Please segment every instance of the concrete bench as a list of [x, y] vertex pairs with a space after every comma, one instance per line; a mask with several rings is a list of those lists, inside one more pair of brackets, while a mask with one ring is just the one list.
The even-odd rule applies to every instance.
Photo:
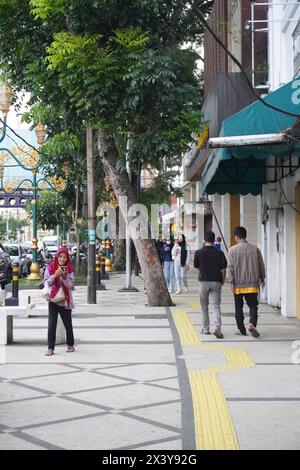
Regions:
[[[40, 311], [35, 312], [34, 310], [35, 304], [27, 304], [29, 305], [13, 306], [6, 306], [0, 307], [0, 345], [4, 345], [9, 344], [13, 342], [13, 317], [26, 318], [33, 316], [40, 316]], [[57, 325], [56, 344], [61, 344], [66, 342], [65, 329], [62, 320], [59, 314]], [[44, 309], [43, 307], [43, 314], [48, 316], [48, 307], [46, 304]]]

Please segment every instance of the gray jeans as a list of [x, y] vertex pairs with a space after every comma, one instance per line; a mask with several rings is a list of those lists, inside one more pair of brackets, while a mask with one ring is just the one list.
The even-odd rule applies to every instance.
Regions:
[[220, 307], [221, 301], [221, 290], [222, 286], [221, 282], [201, 281], [199, 290], [200, 294], [200, 301], [202, 314], [203, 328], [203, 332], [208, 332], [210, 325], [208, 309], [209, 301], [210, 300], [213, 308], [214, 322], [214, 326], [216, 330], [221, 330], [221, 311]]

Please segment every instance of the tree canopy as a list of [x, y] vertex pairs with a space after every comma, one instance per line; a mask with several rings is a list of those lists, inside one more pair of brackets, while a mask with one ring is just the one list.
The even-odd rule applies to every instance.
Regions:
[[[202, 95], [201, 77], [196, 68], [198, 55], [190, 44], [195, 43], [201, 44], [203, 30], [197, 12], [207, 13], [213, 2], [206, 0], [165, 0], [161, 1], [145, 0], [0, 0], [0, 67], [4, 66], [15, 90], [31, 92], [31, 102], [46, 118], [50, 136], [56, 139], [55, 146], [59, 145], [57, 134], [67, 132], [70, 140], [78, 138], [83, 145], [85, 127], [97, 129], [97, 146], [104, 170], [117, 197], [127, 196], [129, 206], [136, 203], [136, 195], [126, 172], [126, 162], [130, 165], [131, 171], [138, 174], [140, 168], [147, 165], [161, 173], [181, 163], [181, 156], [192, 134], [200, 130]], [[171, 305], [171, 301], [154, 244], [151, 240], [138, 239], [134, 241], [146, 283], [150, 305]], [[75, 159], [75, 165], [80, 172], [80, 163]]]
[[196, 132], [199, 128], [201, 101], [202, 97], [201, 82], [196, 72], [197, 54], [187, 45], [187, 41], [201, 42], [202, 36], [194, 33], [196, 26], [201, 29], [194, 11], [196, 5], [204, 12], [209, 12], [212, 1], [198, 1], [172, 0], [157, 2], [150, 0], [0, 0], [0, 40], [2, 45], [0, 53], [1, 66], [5, 68], [16, 90], [31, 92], [31, 103], [38, 107], [48, 125], [50, 136], [63, 131], [72, 132], [83, 140], [82, 128], [87, 124], [95, 128], [106, 126], [112, 128], [119, 142], [121, 159], [125, 154], [125, 142], [129, 132], [132, 140], [130, 155], [133, 165], [138, 159], [160, 169], [162, 159], [169, 166], [178, 163], [192, 132]]

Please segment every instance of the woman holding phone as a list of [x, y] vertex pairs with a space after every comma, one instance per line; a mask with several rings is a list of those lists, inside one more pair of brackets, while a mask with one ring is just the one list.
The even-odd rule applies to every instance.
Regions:
[[72, 321], [72, 310], [74, 307], [71, 290], [74, 284], [74, 275], [70, 260], [68, 249], [66, 247], [62, 247], [57, 250], [54, 261], [46, 268], [44, 278], [44, 284], [48, 284], [49, 288], [51, 288], [50, 293], [48, 316], [48, 350], [45, 356], [51, 356], [54, 354], [56, 335], [57, 319], [59, 313], [61, 317], [66, 330], [67, 347], [67, 352], [74, 352], [74, 339]]

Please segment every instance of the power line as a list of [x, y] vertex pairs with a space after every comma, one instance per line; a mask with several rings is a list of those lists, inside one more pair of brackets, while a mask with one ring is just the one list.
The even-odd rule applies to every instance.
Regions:
[[[21, 136], [16, 132], [0, 117], [0, 122], [5, 126], [16, 136], [21, 140], [27, 145], [40, 154], [43, 154], [38, 149], [31, 144], [29, 143]], [[7, 136], [9, 137], [8, 134]]]
[[194, 11], [197, 13], [200, 20], [205, 26], [210, 33], [218, 43], [222, 47], [226, 53], [239, 68], [244, 76], [248, 85], [255, 96], [259, 101], [269, 108], [273, 109], [273, 110], [286, 115], [300, 119], [300, 114], [295, 114], [272, 105], [268, 103], [264, 100], [256, 93], [248, 76], [240, 62], [236, 58], [227, 48], [221, 40], [215, 33], [209, 25], [205, 19], [202, 13], [197, 6]]

